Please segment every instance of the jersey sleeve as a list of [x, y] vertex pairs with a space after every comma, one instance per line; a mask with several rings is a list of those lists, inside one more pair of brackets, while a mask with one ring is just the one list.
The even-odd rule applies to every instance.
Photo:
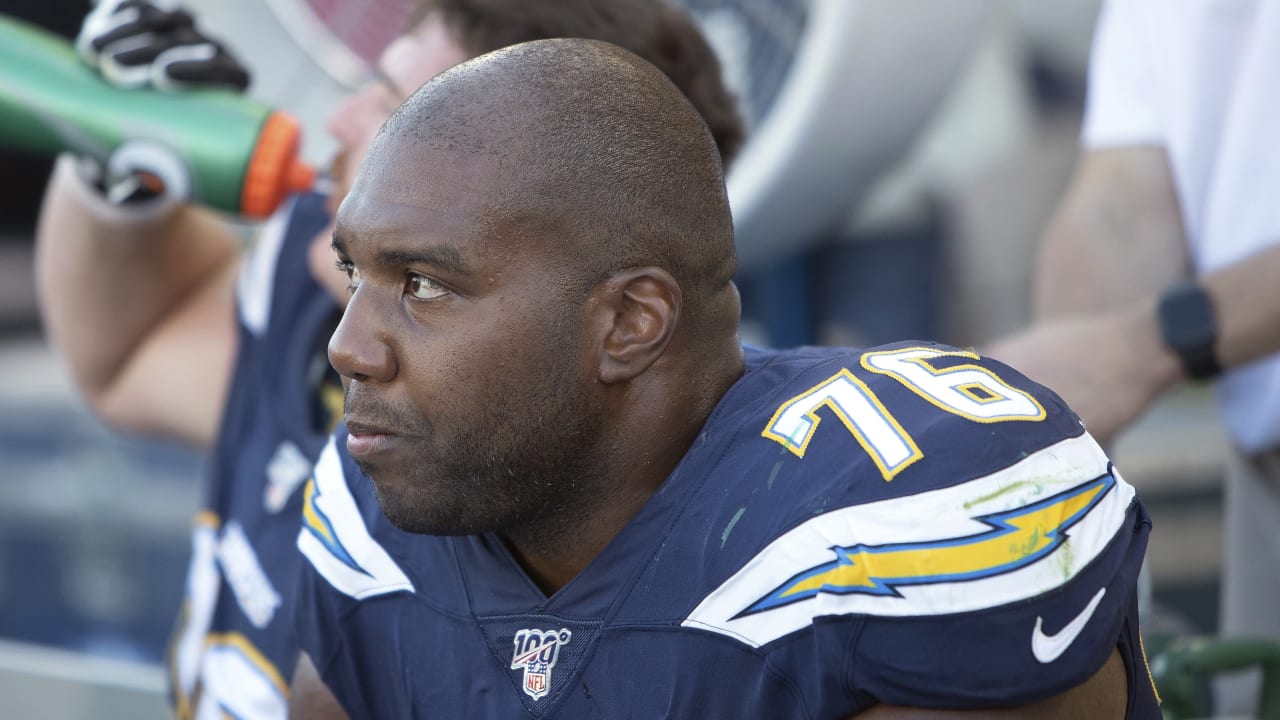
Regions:
[[788, 504], [774, 506], [786, 525], [734, 562], [737, 569], [698, 603], [683, 625], [723, 634], [755, 649], [802, 694], [818, 716], [846, 716], [876, 703], [940, 709], [1012, 707], [1050, 698], [1089, 679], [1118, 647], [1131, 645], [1135, 591], [1150, 524], [1136, 493], [1058, 396], [1006, 366], [955, 348], [903, 345], [838, 359], [801, 374], [762, 410], [773, 413], [762, 434], [767, 453], [750, 456], [745, 468], [772, 465], [769, 482], [791, 488]]
[[314, 294], [323, 291], [312, 277], [306, 258], [310, 245], [329, 223], [323, 194], [310, 193], [293, 196], [259, 228], [241, 266], [236, 285], [237, 314], [241, 325], [255, 338], [264, 337], [272, 325], [287, 327], [295, 319], [289, 315], [300, 311]]
[[1043, 492], [1025, 492], [1014, 484], [1003, 501], [991, 505], [981, 491], [961, 499], [962, 513], [942, 513], [941, 523], [967, 515], [972, 531], [919, 544], [880, 547], [875, 558], [863, 551], [873, 568], [894, 553], [924, 551], [914, 572], [923, 580], [952, 579], [932, 588], [942, 591], [927, 599], [906, 584], [892, 589], [918, 609], [903, 615], [867, 615], [851, 646], [850, 685], [886, 703], [935, 708], [972, 708], [1021, 705], [1049, 698], [1082, 683], [1098, 671], [1117, 647], [1125, 645], [1138, 620], [1131, 612], [1150, 523], [1132, 489], [1113, 468], [1083, 470], [1064, 482], [1043, 485], [1038, 470], [1011, 481]]
[[1090, 678], [1122, 642], [1150, 524], [1135, 494], [1087, 434], [1045, 448], [996, 473], [943, 489], [845, 508], [818, 515], [777, 538], [697, 607], [685, 624], [726, 634], [773, 656], [817, 707], [841, 707], [852, 696], [905, 706], [954, 709], [1020, 705], [1052, 697]]

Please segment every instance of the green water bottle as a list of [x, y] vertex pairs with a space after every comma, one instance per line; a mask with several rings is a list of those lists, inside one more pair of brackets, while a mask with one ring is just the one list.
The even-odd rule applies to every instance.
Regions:
[[38, 27], [0, 14], [0, 146], [51, 156], [65, 150], [96, 159], [105, 167], [123, 164], [150, 168], [164, 180], [166, 192], [224, 211], [248, 217], [268, 217], [288, 194], [312, 188], [316, 173], [298, 158], [301, 134], [298, 122], [287, 114], [226, 90], [195, 90], [177, 93], [117, 88], [81, 60], [69, 42]]

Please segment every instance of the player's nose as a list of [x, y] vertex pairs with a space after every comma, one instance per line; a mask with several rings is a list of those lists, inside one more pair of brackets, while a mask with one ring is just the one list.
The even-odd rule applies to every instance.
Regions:
[[377, 319], [379, 315], [365, 293], [358, 288], [349, 301], [342, 318], [328, 345], [328, 355], [330, 363], [343, 377], [364, 382], [387, 382], [395, 377], [398, 369], [393, 349], [386, 340], [385, 335]]

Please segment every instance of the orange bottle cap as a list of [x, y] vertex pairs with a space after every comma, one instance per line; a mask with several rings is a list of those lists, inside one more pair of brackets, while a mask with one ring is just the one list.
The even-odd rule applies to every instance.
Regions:
[[265, 121], [244, 177], [241, 201], [241, 212], [248, 217], [261, 218], [271, 215], [288, 195], [310, 189], [314, 184], [316, 175], [315, 170], [298, 159], [301, 132], [299, 123], [289, 115], [281, 111], [273, 111]]

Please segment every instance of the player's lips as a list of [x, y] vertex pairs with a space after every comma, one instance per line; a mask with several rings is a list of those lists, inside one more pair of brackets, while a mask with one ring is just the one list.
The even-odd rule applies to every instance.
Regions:
[[357, 457], [369, 456], [390, 449], [398, 438], [397, 434], [388, 428], [369, 422], [349, 418], [346, 422], [348, 431], [347, 448], [351, 455]]

